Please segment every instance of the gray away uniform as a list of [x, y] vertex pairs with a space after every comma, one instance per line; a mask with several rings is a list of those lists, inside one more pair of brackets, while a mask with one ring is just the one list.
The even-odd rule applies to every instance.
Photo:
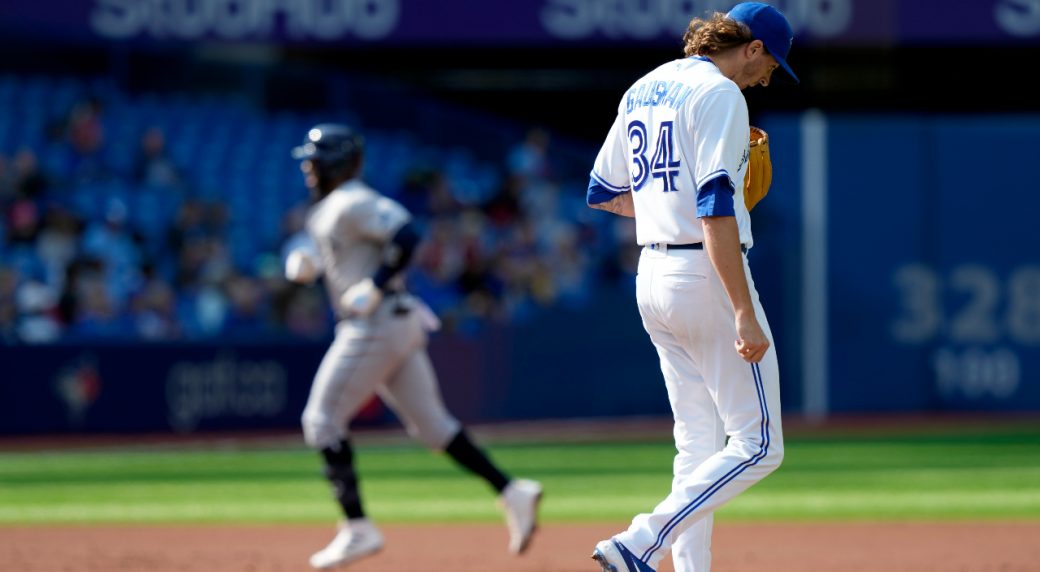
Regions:
[[382, 304], [367, 318], [347, 318], [340, 305], [340, 298], [349, 287], [373, 275], [380, 264], [392, 238], [411, 218], [406, 209], [358, 180], [352, 180], [342, 185], [313, 206], [308, 214], [306, 228], [315, 244], [329, 297], [339, 319], [334, 339], [318, 369], [301, 419], [307, 444], [318, 449], [332, 447], [347, 438], [349, 422], [375, 393], [396, 413], [411, 436], [433, 449], [442, 450], [460, 429], [460, 423], [445, 409], [434, 370], [426, 351], [430, 312], [421, 300], [405, 292], [400, 277], [391, 280]]

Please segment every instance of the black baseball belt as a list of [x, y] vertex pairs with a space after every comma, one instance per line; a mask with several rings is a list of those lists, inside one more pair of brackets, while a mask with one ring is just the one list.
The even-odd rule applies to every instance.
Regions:
[[[652, 243], [648, 243], [647, 247], [653, 250], [703, 250], [705, 244], [701, 243], [675, 244]], [[747, 254], [747, 246], [741, 243], [741, 252]]]

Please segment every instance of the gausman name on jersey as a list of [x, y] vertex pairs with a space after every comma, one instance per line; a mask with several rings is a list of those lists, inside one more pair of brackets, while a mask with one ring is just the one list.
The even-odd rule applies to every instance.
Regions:
[[677, 110], [692, 92], [691, 88], [678, 81], [649, 80], [638, 84], [629, 89], [626, 95], [626, 112], [630, 113], [638, 107], [664, 105]]

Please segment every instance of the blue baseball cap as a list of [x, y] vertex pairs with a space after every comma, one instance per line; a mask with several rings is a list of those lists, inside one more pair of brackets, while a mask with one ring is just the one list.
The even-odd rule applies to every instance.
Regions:
[[744, 2], [734, 6], [725, 16], [731, 19], [744, 24], [749, 28], [754, 39], [758, 39], [762, 41], [768, 51], [776, 60], [786, 73], [797, 83], [799, 81], [786, 60], [793, 42], [793, 30], [784, 15], [771, 5], [760, 2]]

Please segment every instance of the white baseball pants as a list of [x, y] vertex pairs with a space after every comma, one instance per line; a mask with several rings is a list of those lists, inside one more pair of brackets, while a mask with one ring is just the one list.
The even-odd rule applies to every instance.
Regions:
[[394, 312], [395, 301], [384, 301], [369, 320], [345, 320], [337, 324], [335, 339], [326, 353], [316, 373], [302, 418], [305, 441], [312, 447], [318, 449], [333, 446], [349, 435], [349, 422], [374, 394], [378, 394], [385, 404], [394, 411], [410, 435], [431, 449], [442, 450], [461, 428], [459, 421], [447, 411], [442, 399], [436, 375], [426, 351], [427, 333], [419, 300], [409, 297], [404, 302], [413, 308], [403, 316]]
[[[711, 516], [715, 510], [779, 467], [783, 454], [778, 371], [775, 346], [771, 346], [759, 364], [746, 363], [735, 351], [736, 332], [733, 308], [705, 250], [654, 250], [644, 247], [639, 263], [637, 281], [637, 300], [644, 326], [657, 349], [674, 419], [674, 436], [677, 450], [671, 493], [649, 513], [636, 516], [627, 530], [614, 537], [654, 570], [671, 549], [676, 572], [708, 572], [710, 567]], [[758, 320], [772, 343], [772, 336], [745, 258], [744, 266]]]

